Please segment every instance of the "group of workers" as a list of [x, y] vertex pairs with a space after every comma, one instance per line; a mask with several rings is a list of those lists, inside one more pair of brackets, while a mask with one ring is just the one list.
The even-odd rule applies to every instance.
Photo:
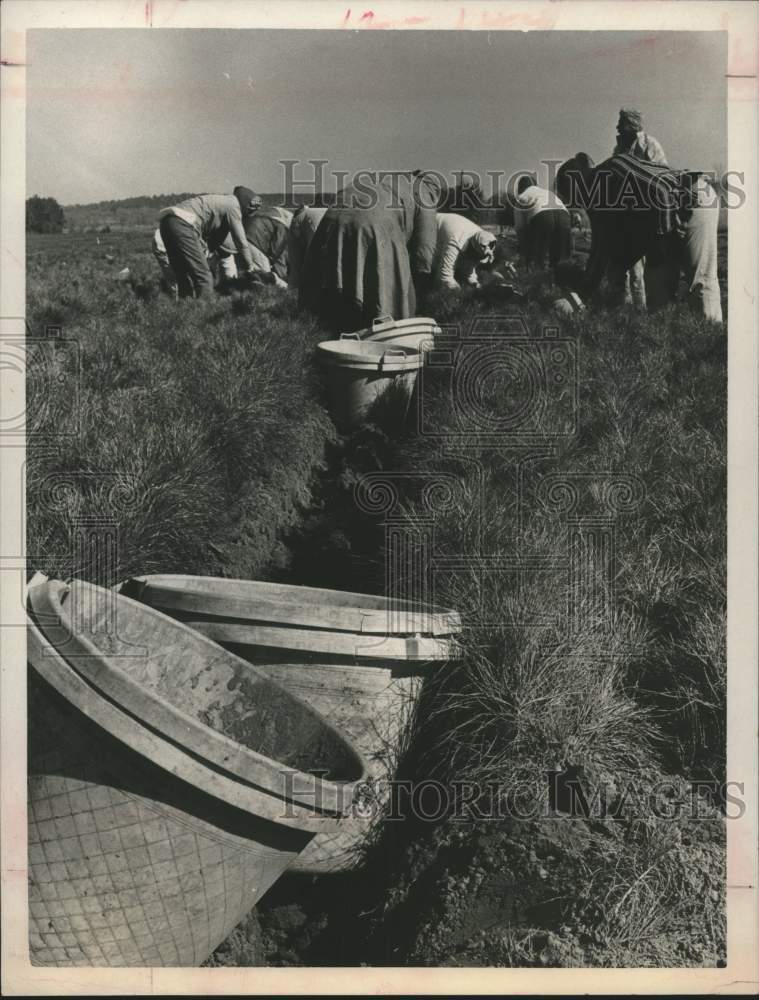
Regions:
[[[310, 294], [320, 313], [340, 308], [334, 296], [320, 294], [314, 261], [328, 259], [331, 251], [325, 246], [310, 253], [311, 264], [306, 267], [309, 248], [327, 212], [327, 207], [303, 206], [294, 213], [277, 206], [263, 206], [260, 197], [239, 186], [232, 195], [198, 195], [163, 211], [153, 238], [153, 253], [161, 269], [165, 289], [177, 297], [199, 297], [248, 273], [260, 282], [298, 289], [302, 287], [304, 299]], [[411, 272], [405, 244], [398, 244], [393, 213], [385, 214], [392, 195], [388, 187], [383, 211], [371, 220], [363, 239], [356, 239], [350, 247], [342, 246], [336, 256], [344, 255], [345, 282], [354, 282], [360, 268], [366, 276], [367, 287], [361, 298], [373, 299], [386, 315], [408, 316], [413, 308]], [[419, 214], [419, 222], [431, 227], [419, 244], [419, 264], [429, 257], [434, 284], [451, 289], [478, 285], [485, 276], [478, 270], [495, 262], [496, 236], [460, 214], [431, 211]], [[319, 240], [327, 240], [339, 231], [333, 225], [324, 227]], [[362, 253], [381, 258], [367, 268]], [[415, 212], [411, 197], [405, 202], [408, 212]], [[226, 213], [226, 225], [218, 225], [220, 213]], [[393, 274], [393, 281], [381, 278]]]
[[[162, 211], [152, 246], [170, 292], [180, 297], [199, 297], [215, 290], [214, 269], [223, 285], [242, 276], [298, 290], [300, 303], [337, 331], [359, 330], [380, 315], [403, 319], [416, 314], [418, 296], [433, 287], [456, 288], [504, 281], [514, 271], [501, 241], [464, 215], [441, 210], [447, 197], [437, 174], [418, 171], [373, 177], [344, 188], [330, 208], [304, 206], [294, 213], [266, 205], [250, 188], [236, 187], [232, 195], [198, 195]], [[691, 306], [709, 320], [722, 321], [717, 269], [718, 196], [704, 173], [670, 169], [659, 141], [645, 132], [639, 112], [623, 108], [617, 127], [617, 141], [611, 156], [597, 167], [586, 153], [578, 153], [559, 168], [553, 190], [538, 185], [536, 175], [522, 175], [514, 193], [514, 223], [521, 255], [529, 268], [558, 268], [572, 256], [572, 219], [578, 208], [585, 212], [591, 227], [591, 252], [578, 289], [585, 297], [593, 295], [605, 275], [616, 301], [654, 310], [675, 299], [681, 274], [685, 274]]]

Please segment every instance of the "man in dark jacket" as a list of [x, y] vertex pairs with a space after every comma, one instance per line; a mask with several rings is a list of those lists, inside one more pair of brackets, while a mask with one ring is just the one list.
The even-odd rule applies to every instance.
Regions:
[[[292, 220], [292, 213], [277, 207], [265, 207], [248, 216], [244, 221], [245, 233], [256, 271], [271, 274], [271, 282], [279, 287], [288, 287], [288, 259], [289, 227]], [[237, 249], [229, 236], [220, 249], [219, 254], [222, 272], [225, 278], [234, 278], [238, 272], [234, 262]]]
[[681, 180], [676, 172], [641, 160], [628, 154], [616, 154], [596, 167], [586, 153], [580, 153], [560, 166], [556, 180], [556, 191], [567, 206], [585, 208], [591, 224], [592, 247], [585, 274], [585, 296], [595, 292], [608, 268], [611, 285], [618, 297], [624, 296], [624, 273], [642, 258], [646, 259], [645, 271], [648, 308], [652, 311], [672, 300], [676, 294], [679, 275], [680, 241], [677, 230], [678, 219], [677, 212], [682, 195]]

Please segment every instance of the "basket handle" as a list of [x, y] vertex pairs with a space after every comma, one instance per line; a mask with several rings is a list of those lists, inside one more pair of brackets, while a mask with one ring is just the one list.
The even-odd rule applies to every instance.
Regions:
[[394, 325], [395, 321], [393, 317], [388, 315], [384, 315], [374, 319], [371, 326], [372, 332], [374, 332], [381, 328]]
[[361, 338], [357, 332], [352, 333], [340, 333], [340, 340], [360, 341]]
[[388, 348], [383, 354], [382, 359], [383, 364], [387, 360], [389, 361], [395, 358], [405, 359], [409, 356], [409, 352], [400, 347], [396, 347], [392, 348]]

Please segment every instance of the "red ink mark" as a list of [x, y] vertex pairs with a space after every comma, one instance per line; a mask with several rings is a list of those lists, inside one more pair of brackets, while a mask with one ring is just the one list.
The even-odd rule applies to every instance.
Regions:
[[367, 10], [361, 15], [360, 22], [365, 22], [362, 26], [367, 29], [380, 30], [393, 28], [398, 26], [401, 22], [392, 20], [380, 21], [375, 19], [375, 15], [373, 10]]
[[145, 5], [145, 19], [147, 24], [152, 27], [152, 0], [146, 0]]
[[[363, 29], [382, 30], [400, 27], [404, 25], [415, 25], [425, 23], [431, 19], [427, 16], [409, 16], [403, 19], [377, 20], [375, 13], [372, 9], [366, 9], [358, 18], [358, 25]], [[342, 21], [342, 26], [345, 27], [352, 18], [352, 9], [348, 7]]]

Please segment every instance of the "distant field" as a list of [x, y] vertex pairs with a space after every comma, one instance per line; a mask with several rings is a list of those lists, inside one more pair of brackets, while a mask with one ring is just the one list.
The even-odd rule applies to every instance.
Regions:
[[[442, 374], [425, 382], [422, 403], [439, 440], [421, 436], [414, 417], [402, 427], [380, 406], [366, 427], [341, 436], [332, 421], [313, 348], [326, 334], [288, 291], [260, 290], [176, 304], [160, 296], [145, 214], [135, 212], [143, 231], [27, 237], [28, 318], [33, 335], [57, 325], [79, 348], [78, 434], [28, 454], [28, 546], [48, 574], [89, 576], [106, 585], [127, 574], [154, 572], [206, 573], [382, 591], [386, 556], [382, 523], [356, 506], [354, 486], [365, 472], [394, 474], [400, 484], [399, 525], [433, 532], [439, 556], [534, 556], [540, 572], [488, 574], [475, 557], [440, 579], [437, 599], [460, 610], [466, 626], [462, 660], [430, 673], [403, 776], [452, 782], [497, 782], [522, 803], [544, 801], [546, 771], [572, 767], [590, 790], [610, 786], [616, 804], [629, 785], [644, 803], [660, 781], [670, 782], [672, 800], [688, 802], [694, 779], [725, 780], [726, 333], [690, 314], [682, 303], [651, 317], [599, 305], [576, 319], [559, 319], [550, 309], [559, 292], [544, 275], [519, 274], [532, 296], [522, 315], [533, 338], [549, 325], [578, 350], [577, 426], [556, 448], [548, 425], [540, 423], [518, 505], [514, 465], [525, 452], [509, 443], [452, 451], [445, 442], [457, 432], [459, 416]], [[684, 808], [658, 817], [647, 807], [616, 819], [550, 818], [388, 823], [361, 870], [307, 886], [284, 878], [210, 960], [215, 965], [712, 966], [726, 959], [724, 807], [718, 793], [701, 802], [702, 818], [695, 822]], [[617, 521], [613, 583], [606, 612], [585, 606], [579, 628], [567, 629], [559, 612], [569, 601], [566, 567], [552, 558], [564, 543], [566, 524], [551, 513], [537, 473], [543, 470], [572, 485], [617, 472], [636, 477], [642, 490], [637, 509]], [[113, 476], [137, 498], [119, 521], [119, 562], [106, 573], [70, 557], [71, 518], [108, 513]], [[466, 295], [437, 294], [424, 304], [423, 313], [465, 331], [510, 310]], [[497, 422], [523, 388], [497, 365], [476, 388], [483, 421]], [[460, 490], [430, 516], [413, 484], [450, 473]], [[67, 512], [44, 505], [41, 484], [51, 474], [72, 483]], [[51, 404], [49, 372], [29, 371], [28, 398], [32, 414]], [[61, 397], [56, 419], [70, 418], [65, 391], [77, 368], [64, 357], [57, 364]], [[604, 495], [602, 485], [590, 490], [576, 512], [587, 515]], [[720, 241], [720, 281], [725, 299], [727, 239]], [[589, 558], [588, 578], [607, 569]], [[545, 381], [538, 393], [567, 392]]]
[[[134, 229], [154, 229], [161, 209], [192, 196], [191, 193], [162, 195], [100, 203], [64, 206], [67, 225], [70, 230], [88, 230], [99, 231], [107, 227], [117, 232]], [[280, 194], [261, 194], [264, 204], [277, 204], [292, 209], [303, 203], [311, 203], [312, 199], [297, 195], [286, 201]]]
[[[155, 228], [159, 211], [192, 195], [187, 193], [152, 196], [89, 204], [63, 206], [68, 229], [74, 231], [87, 230], [97, 232], [108, 227], [115, 232], [133, 230], [151, 230]], [[263, 193], [262, 197], [264, 204], [271, 205], [276, 204], [293, 210], [301, 204], [311, 204], [314, 199], [306, 195], [294, 194], [288, 199], [281, 194]], [[477, 221], [486, 228], [498, 228], [502, 211], [498, 209], [481, 209], [476, 214]], [[723, 209], [720, 214], [720, 229], [727, 230], [727, 212]], [[324, 198], [329, 201], [331, 195]]]

